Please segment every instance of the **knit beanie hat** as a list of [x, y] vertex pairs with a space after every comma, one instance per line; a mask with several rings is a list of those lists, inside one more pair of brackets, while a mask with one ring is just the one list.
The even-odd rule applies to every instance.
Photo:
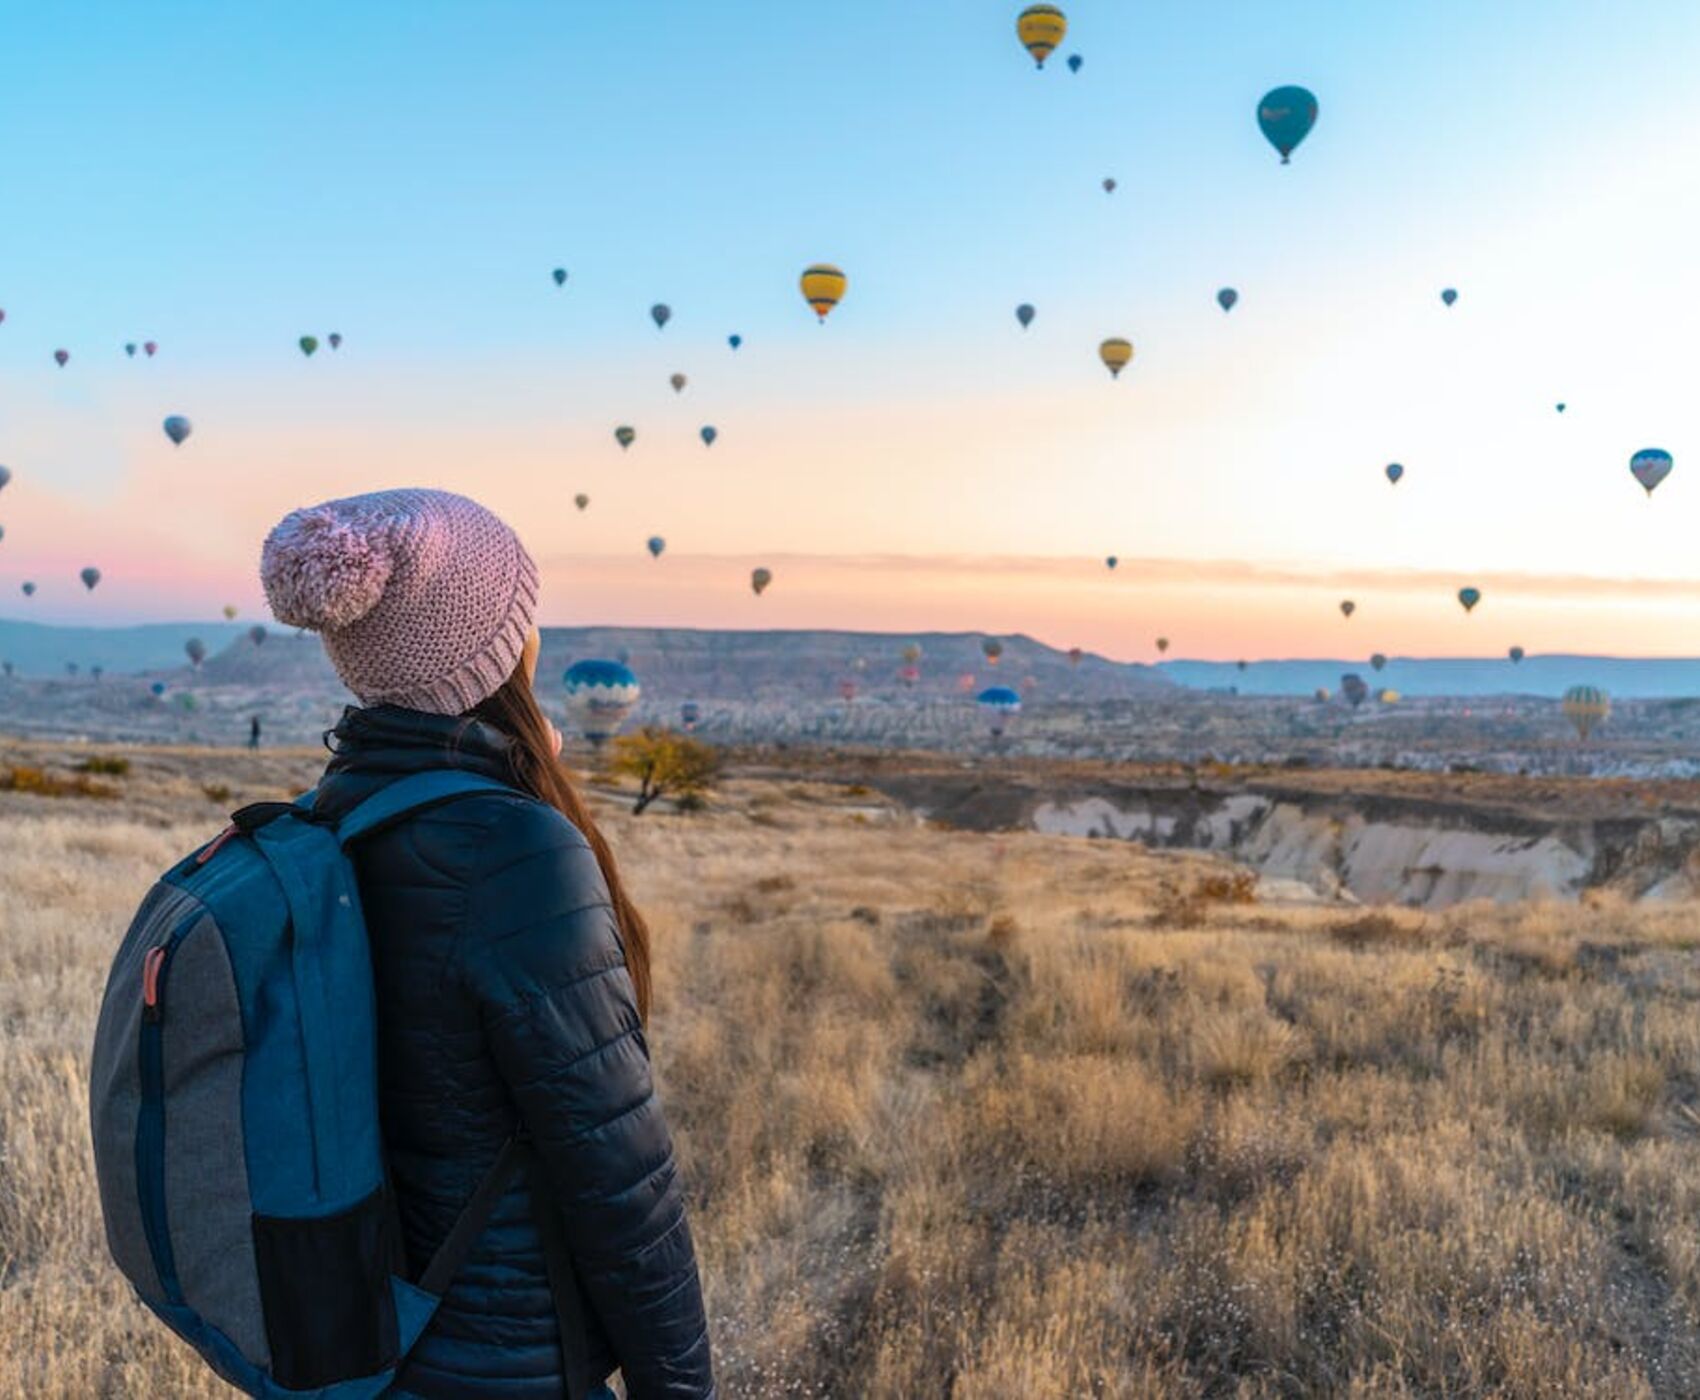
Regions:
[[262, 550], [261, 575], [268, 601], [279, 622], [318, 631], [338, 675], [364, 705], [387, 704], [438, 714], [460, 715], [494, 693], [516, 669], [533, 623], [537, 592], [536, 566], [513, 531], [493, 513], [465, 497], [437, 490], [399, 489], [346, 498], [291, 512], [269, 533]]

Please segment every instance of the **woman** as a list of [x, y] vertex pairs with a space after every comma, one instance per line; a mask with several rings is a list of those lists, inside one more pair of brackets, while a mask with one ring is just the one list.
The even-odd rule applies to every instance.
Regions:
[[556, 759], [561, 741], [534, 698], [536, 569], [511, 528], [475, 502], [445, 492], [397, 489], [294, 511], [266, 539], [261, 566], [268, 601], [280, 622], [319, 631], [336, 670], [365, 708], [349, 708], [328, 740], [334, 755], [316, 795], [316, 811], [333, 820], [397, 777], [433, 768], [461, 768], [510, 784], [514, 792], [468, 795], [421, 811], [359, 844], [355, 854], [377, 982], [381, 1121], [406, 1253], [417, 1276], [514, 1133], [529, 1137], [539, 1170], [513, 1178], [398, 1381], [398, 1393], [430, 1400], [512, 1400], [593, 1393], [617, 1366], [632, 1400], [715, 1395], [697, 1267], [667, 1127], [653, 1092], [644, 1029], [650, 990], [648, 933], [599, 832]]

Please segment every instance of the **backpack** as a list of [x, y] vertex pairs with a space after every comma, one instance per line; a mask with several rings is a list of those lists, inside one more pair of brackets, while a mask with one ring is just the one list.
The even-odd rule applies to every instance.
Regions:
[[574, 1349], [583, 1328], [553, 1205], [522, 1135], [509, 1140], [421, 1276], [409, 1278], [388, 1178], [379, 1125], [374, 980], [349, 845], [422, 809], [472, 794], [515, 789], [461, 770], [432, 770], [395, 780], [332, 826], [311, 816], [312, 792], [294, 803], [260, 803], [236, 812], [227, 830], [160, 877], [137, 913], [113, 961], [98, 1021], [91, 1068], [91, 1123], [98, 1184], [110, 1253], [141, 1299], [229, 1382], [254, 1397], [365, 1400], [388, 1390], [515, 1172], [530, 1168], [560, 1324], [569, 1396], [582, 1396], [587, 1382]]

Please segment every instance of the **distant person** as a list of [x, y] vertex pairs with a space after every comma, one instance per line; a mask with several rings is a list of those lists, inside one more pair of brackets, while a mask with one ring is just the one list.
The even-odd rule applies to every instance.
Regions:
[[395, 490], [326, 503], [289, 514], [266, 539], [261, 570], [270, 606], [283, 623], [319, 631], [338, 674], [366, 708], [348, 707], [328, 740], [334, 753], [316, 793], [315, 813], [334, 820], [395, 779], [432, 769], [462, 768], [512, 785], [514, 792], [467, 795], [412, 814], [354, 848], [377, 985], [381, 1121], [406, 1255], [417, 1276], [511, 1136], [526, 1133], [539, 1157], [541, 1190], [510, 1184], [391, 1393], [406, 1397], [613, 1399], [604, 1382], [618, 1367], [631, 1400], [714, 1397], [710, 1349], [694, 1251], [670, 1137], [654, 1091], [644, 1030], [651, 988], [649, 935], [604, 840], [558, 759], [561, 740], [532, 692], [538, 652], [536, 567], [511, 528], [475, 502], [440, 490]]
[[251, 718], [248, 746], [250, 750], [256, 750], [260, 747], [261, 731], [261, 720], [257, 715]]

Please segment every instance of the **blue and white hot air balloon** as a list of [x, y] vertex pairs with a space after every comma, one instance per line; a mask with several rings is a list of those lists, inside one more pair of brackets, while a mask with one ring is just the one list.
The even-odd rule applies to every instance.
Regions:
[[976, 703], [987, 724], [990, 735], [994, 740], [1002, 737], [1007, 726], [1021, 710], [1021, 699], [1019, 693], [1011, 687], [993, 686], [984, 690], [977, 696]]
[[575, 662], [565, 673], [563, 679], [567, 696], [566, 706], [569, 719], [592, 743], [599, 746], [617, 732], [640, 699], [641, 688], [633, 672], [624, 664], [611, 660], [588, 659]]

